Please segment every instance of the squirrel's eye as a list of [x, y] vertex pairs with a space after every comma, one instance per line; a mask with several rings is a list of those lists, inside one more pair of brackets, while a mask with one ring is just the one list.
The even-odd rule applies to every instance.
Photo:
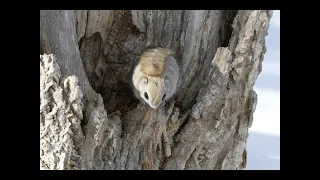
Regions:
[[148, 95], [145, 91], [144, 95], [147, 100], [148, 100]]
[[162, 101], [165, 99], [166, 95], [165, 93], [162, 98]]

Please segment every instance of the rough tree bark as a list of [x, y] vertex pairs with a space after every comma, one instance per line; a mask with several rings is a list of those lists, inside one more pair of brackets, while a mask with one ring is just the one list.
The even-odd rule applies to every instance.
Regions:
[[[246, 165], [246, 142], [257, 100], [257, 96], [253, 89], [254, 82], [261, 71], [261, 64], [266, 51], [265, 42], [272, 11], [260, 10], [240, 11], [215, 10], [193, 11], [189, 10], [173, 11], [90, 11], [82, 10], [80, 11], [40, 11], [40, 169], [81, 169], [85, 170], [98, 169], [114, 170], [135, 169], [197, 170], [214, 169], [243, 169]], [[176, 98], [161, 109], [155, 111], [138, 103], [130, 89], [129, 82], [134, 63], [138, 60], [139, 55], [146, 46], [159, 46], [173, 49], [182, 68], [182, 78]]]

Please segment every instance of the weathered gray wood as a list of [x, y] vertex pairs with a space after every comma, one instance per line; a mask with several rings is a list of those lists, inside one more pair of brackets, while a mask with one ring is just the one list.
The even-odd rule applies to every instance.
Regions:
[[47, 53], [47, 54], [54, 53], [58, 60], [57, 62], [60, 67], [62, 73], [65, 76], [75, 75], [79, 79], [79, 83], [81, 87], [84, 92], [84, 98], [90, 97], [92, 92], [88, 79], [84, 71], [82, 61], [80, 57], [79, 48], [76, 40], [77, 36], [76, 31], [76, 25], [75, 16], [73, 11], [47, 11], [40, 11], [40, 54]]
[[[261, 65], [265, 51], [265, 40], [272, 12], [263, 10], [249, 11], [222, 11], [216, 10], [193, 11], [189, 10], [171, 11], [79, 11], [40, 11], [40, 54], [52, 54], [56, 57], [45, 55], [40, 57], [40, 101], [40, 142], [40, 169], [200, 169], [243, 169], [246, 164], [246, 142], [248, 135], [248, 129], [252, 123], [257, 97], [252, 87], [261, 70]], [[182, 78], [176, 98], [161, 109], [155, 111], [138, 103], [130, 89], [130, 76], [134, 65], [137, 61], [140, 53], [148, 46], [160, 46], [173, 49], [182, 68]]]

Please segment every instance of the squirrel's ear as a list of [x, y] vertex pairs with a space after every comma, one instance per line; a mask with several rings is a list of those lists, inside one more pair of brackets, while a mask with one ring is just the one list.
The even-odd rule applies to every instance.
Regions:
[[142, 83], [146, 85], [148, 84], [148, 78], [146, 77], [142, 77]]

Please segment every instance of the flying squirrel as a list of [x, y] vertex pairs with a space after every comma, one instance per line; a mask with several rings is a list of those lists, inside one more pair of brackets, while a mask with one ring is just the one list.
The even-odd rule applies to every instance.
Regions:
[[140, 57], [138, 64], [134, 68], [132, 78], [133, 91], [136, 97], [145, 104], [146, 102], [151, 108], [156, 109], [165, 105], [166, 102], [172, 98], [176, 91], [179, 79], [180, 79], [180, 68], [176, 60], [173, 56], [173, 51], [169, 49], [157, 47], [144, 51]]

